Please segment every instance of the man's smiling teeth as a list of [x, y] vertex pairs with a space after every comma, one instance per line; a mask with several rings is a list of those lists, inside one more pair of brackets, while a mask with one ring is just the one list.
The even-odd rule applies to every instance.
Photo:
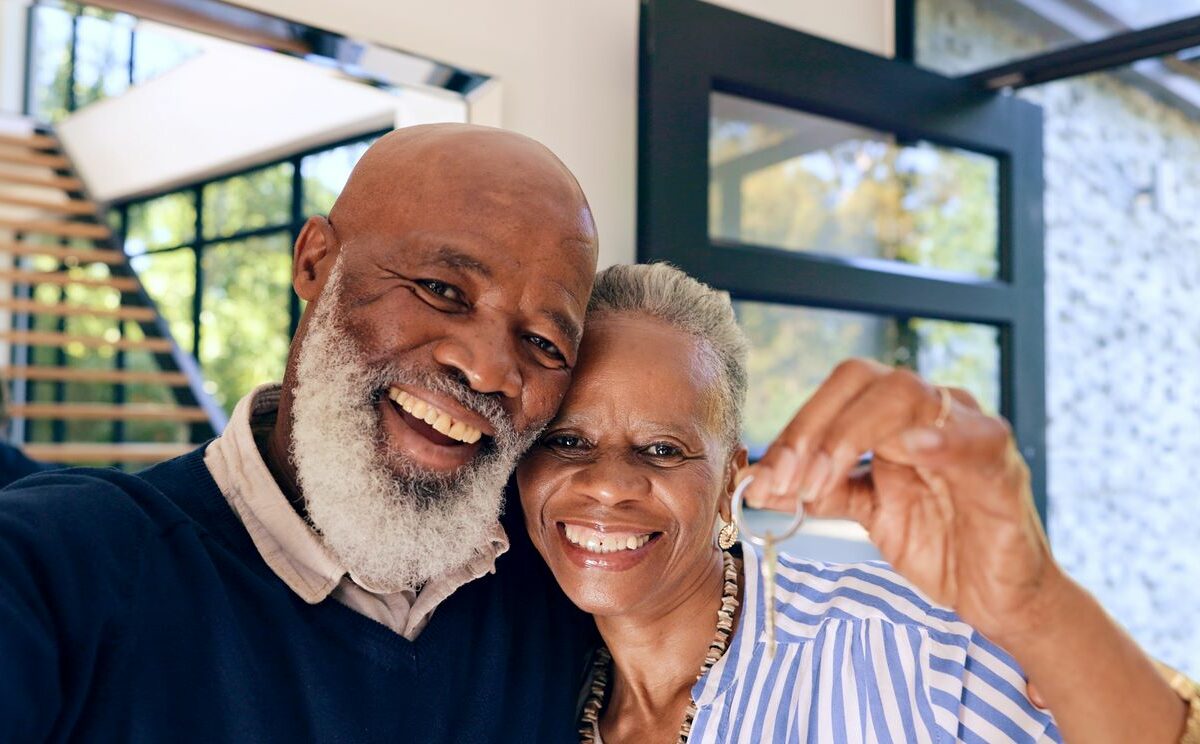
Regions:
[[653, 533], [636, 534], [632, 533], [607, 533], [576, 525], [564, 524], [565, 533], [568, 540], [572, 543], [592, 553], [612, 553], [624, 550], [635, 550], [645, 545], [651, 538]]
[[470, 425], [456, 420], [447, 413], [428, 403], [394, 387], [389, 387], [388, 396], [401, 408], [416, 418], [421, 420], [443, 435], [467, 444], [473, 444], [481, 438], [481, 431]]

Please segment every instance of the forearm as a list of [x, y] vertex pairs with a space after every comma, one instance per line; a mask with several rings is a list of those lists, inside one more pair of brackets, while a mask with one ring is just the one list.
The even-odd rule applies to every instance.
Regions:
[[1033, 630], [1021, 635], [993, 639], [1017, 659], [1051, 711], [1066, 743], [1085, 742], [1089, 744], [1139, 742], [1147, 744], [1177, 744], [1183, 731], [1187, 708], [1145, 655], [1090, 594], [1064, 574], [1056, 571], [1052, 587], [1047, 587], [1047, 602], [1037, 610]]

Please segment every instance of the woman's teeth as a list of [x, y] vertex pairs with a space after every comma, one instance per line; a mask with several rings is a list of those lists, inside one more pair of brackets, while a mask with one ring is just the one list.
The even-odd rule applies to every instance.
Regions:
[[588, 528], [575, 525], [565, 524], [564, 528], [567, 539], [572, 543], [592, 553], [612, 553], [624, 550], [635, 550], [645, 545], [651, 538], [653, 533], [636, 534], [632, 533], [604, 533]]
[[402, 409], [418, 419], [423, 421], [441, 434], [464, 443], [473, 444], [481, 438], [481, 431], [470, 425], [455, 419], [447, 413], [428, 403], [394, 387], [390, 387], [388, 391], [388, 397], [392, 400]]

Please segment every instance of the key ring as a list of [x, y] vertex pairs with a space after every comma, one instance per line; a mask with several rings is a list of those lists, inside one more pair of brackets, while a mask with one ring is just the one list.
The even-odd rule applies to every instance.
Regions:
[[760, 547], [766, 546], [769, 541], [774, 542], [784, 540], [796, 534], [805, 520], [806, 514], [804, 507], [804, 502], [800, 499], [796, 499], [797, 511], [793, 520], [783, 534], [777, 536], [768, 531], [762, 536], [755, 535], [746, 522], [743, 511], [744, 493], [747, 488], [754, 480], [754, 476], [748, 476], [737, 485], [732, 498], [732, 514], [741, 534], [753, 544]]

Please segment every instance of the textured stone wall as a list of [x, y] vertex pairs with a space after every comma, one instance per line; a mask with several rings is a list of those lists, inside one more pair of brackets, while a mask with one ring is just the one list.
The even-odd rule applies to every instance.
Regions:
[[[1054, 551], [1068, 571], [1091, 590], [1153, 655], [1200, 676], [1200, 360], [1200, 122], [1108, 74], [1099, 74], [1046, 85], [1019, 93], [1043, 106], [1045, 114], [1045, 216], [1049, 502], [1049, 530]], [[918, 61], [924, 66], [950, 74], [976, 69], [1046, 45], [982, 0], [919, 0]]]

